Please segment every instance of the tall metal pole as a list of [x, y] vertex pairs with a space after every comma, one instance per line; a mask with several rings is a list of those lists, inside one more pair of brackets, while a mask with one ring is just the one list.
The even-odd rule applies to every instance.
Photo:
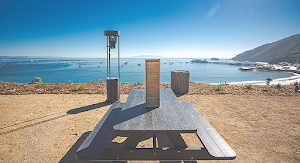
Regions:
[[120, 42], [119, 35], [118, 38], [118, 66], [119, 80], [120, 83], [120, 58], [119, 49], [120, 45], [119, 47]]
[[111, 65], [110, 60], [111, 62], [110, 55], [110, 46], [109, 48], [109, 79], [111, 79]]
[[107, 79], [109, 75], [108, 70], [109, 72], [108, 67], [108, 55], [109, 41], [109, 36], [107, 36]]

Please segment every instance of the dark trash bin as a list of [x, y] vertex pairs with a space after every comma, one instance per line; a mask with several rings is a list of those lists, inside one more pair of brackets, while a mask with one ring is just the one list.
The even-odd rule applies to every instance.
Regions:
[[119, 78], [111, 77], [106, 79], [107, 83], [107, 101], [108, 103], [112, 103], [119, 102], [120, 100], [120, 91]]
[[175, 70], [171, 71], [171, 88], [175, 95], [176, 94], [184, 94], [189, 92], [190, 73], [189, 71], [179, 70]]

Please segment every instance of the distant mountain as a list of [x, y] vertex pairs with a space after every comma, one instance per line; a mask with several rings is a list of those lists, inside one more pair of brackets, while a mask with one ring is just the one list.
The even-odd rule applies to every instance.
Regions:
[[51, 57], [47, 57], [39, 56], [41, 57], [37, 56], [0, 56], [0, 60], [13, 60], [28, 59], [53, 59]]
[[266, 44], [263, 45], [251, 50], [243, 52], [244, 53], [239, 54], [233, 58], [231, 59], [234, 60], [242, 61], [263, 62], [275, 63], [282, 62], [286, 62], [293, 63], [297, 62], [297, 58], [300, 64], [300, 34], [296, 34], [296, 35], [291, 36], [272, 43]]
[[131, 56], [131, 58], [165, 58], [165, 56], [161, 56], [151, 55], [138, 55], [136, 56]]

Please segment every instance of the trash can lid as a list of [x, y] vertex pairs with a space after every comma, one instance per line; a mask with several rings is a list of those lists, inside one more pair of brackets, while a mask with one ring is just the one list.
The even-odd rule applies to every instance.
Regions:
[[170, 72], [181, 73], [189, 73], [189, 71], [183, 70], [173, 70]]

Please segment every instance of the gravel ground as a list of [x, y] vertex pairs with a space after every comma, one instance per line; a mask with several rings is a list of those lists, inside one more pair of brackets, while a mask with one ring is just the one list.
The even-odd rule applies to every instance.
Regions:
[[[75, 89], [78, 84], [62, 84], [58, 83], [50, 84], [36, 84], [0, 83], [0, 93], [9, 95], [0, 95], [0, 162], [37, 162], [46, 163], [50, 162], [73, 163], [91, 162], [93, 161], [76, 160], [75, 152], [106, 112], [111, 105], [106, 104], [105, 84], [85, 84], [86, 90], [79, 91]], [[252, 89], [247, 89], [243, 86], [222, 85], [220, 91], [215, 90], [219, 86], [194, 83], [190, 83], [190, 93], [178, 97], [179, 101], [191, 102], [195, 107], [237, 153], [237, 159], [228, 161], [197, 161], [201, 162], [300, 162], [300, 125], [299, 121], [300, 111], [299, 93], [294, 93], [294, 86], [283, 86], [279, 89], [275, 86], [253, 86]], [[125, 102], [131, 89], [138, 88], [144, 88], [144, 85], [126, 84], [121, 84], [121, 102]], [[195, 135], [182, 135], [188, 146], [197, 146]], [[145, 135], [142, 142], [137, 146], [146, 147], [151, 145], [151, 136]], [[112, 140], [111, 144], [120, 145], [126, 140], [126, 135], [122, 135]], [[164, 84], [161, 88], [170, 88], [170, 84]], [[157, 163], [159, 161], [148, 161]]]
[[[2, 82], [0, 85], [0, 94], [5, 95], [15, 95], [38, 94], [106, 94], [106, 84], [75, 84], [53, 83], [41, 83], [37, 84], [21, 83], [8, 83]], [[222, 86], [197, 83], [190, 83], [189, 88], [189, 93], [186, 95], [195, 95], [193, 94], [202, 95], [215, 95], [220, 94], [243, 95], [250, 95], [279, 96], [299, 96], [299, 93], [295, 93], [295, 86], [291, 85], [283, 85], [279, 87], [276, 85], [267, 86], [265, 85], [254, 85], [249, 89], [244, 85], [220, 85]], [[145, 89], [145, 84], [136, 84], [120, 83], [120, 94], [129, 94], [131, 89]], [[171, 88], [171, 84], [161, 84], [161, 89]]]

